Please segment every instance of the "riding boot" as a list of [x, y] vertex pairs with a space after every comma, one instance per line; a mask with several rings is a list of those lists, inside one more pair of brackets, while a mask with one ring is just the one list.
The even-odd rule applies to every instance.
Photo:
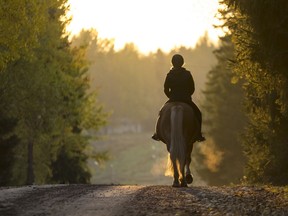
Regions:
[[200, 142], [202, 142], [206, 140], [205, 136], [204, 138], [201, 132], [197, 138], [197, 141]]
[[202, 142], [206, 140], [206, 139], [202, 134], [202, 118], [201, 114], [199, 119], [200, 127], [200, 131], [198, 135], [197, 140], [198, 142]]
[[[161, 141], [156, 132], [156, 126], [155, 127], [155, 131], [151, 138], [156, 141]], [[161, 113], [161, 109], [159, 112], [159, 113], [156, 123], [156, 125], [157, 125], [160, 118]]]
[[156, 131], [151, 138], [155, 140], [156, 141], [160, 141], [160, 140], [157, 134], [156, 135]]

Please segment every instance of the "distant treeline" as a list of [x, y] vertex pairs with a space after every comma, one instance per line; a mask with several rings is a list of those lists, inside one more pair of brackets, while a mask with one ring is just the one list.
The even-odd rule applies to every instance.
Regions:
[[145, 55], [141, 54], [134, 44], [128, 44], [120, 50], [115, 51], [113, 41], [99, 38], [96, 30], [83, 30], [78, 36], [73, 38], [73, 44], [76, 46], [82, 46], [86, 47], [86, 56], [90, 64], [89, 71], [92, 89], [97, 90], [99, 99], [104, 105], [107, 110], [111, 112], [108, 127], [123, 123], [140, 124], [144, 130], [153, 131], [158, 112], [167, 99], [164, 93], [164, 80], [171, 67], [171, 57], [176, 53], [181, 53], [185, 59], [185, 66], [193, 75], [196, 86], [196, 91], [192, 98], [196, 101], [200, 102], [205, 81], [208, 72], [216, 62], [213, 52], [215, 46], [209, 42], [207, 35], [204, 35], [194, 48], [179, 47], [172, 50], [168, 53], [164, 53], [160, 49], [156, 52]]

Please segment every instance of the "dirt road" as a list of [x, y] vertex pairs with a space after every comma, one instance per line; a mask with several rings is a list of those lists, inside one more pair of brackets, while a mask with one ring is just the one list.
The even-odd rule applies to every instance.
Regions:
[[253, 187], [252, 186], [246, 187], [242, 186], [234, 187], [201, 187], [179, 188], [173, 188], [169, 186], [153, 186], [97, 185], [49, 185], [45, 186], [37, 186], [13, 188], [0, 188], [0, 216], [18, 215], [25, 216], [41, 215], [66, 216], [99, 216], [124, 215], [128, 216], [155, 215], [239, 215], [288, 215], [288, 202], [287, 191], [283, 188]]

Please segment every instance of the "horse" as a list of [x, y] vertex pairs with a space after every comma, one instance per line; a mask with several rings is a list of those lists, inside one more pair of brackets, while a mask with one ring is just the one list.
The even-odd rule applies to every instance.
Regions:
[[[173, 176], [174, 180], [172, 186], [175, 187], [186, 187], [193, 182], [193, 177], [190, 170], [191, 156], [193, 146], [196, 141], [197, 135], [200, 131], [200, 122], [196, 117], [193, 108], [187, 104], [182, 102], [168, 102], [161, 108], [159, 117], [156, 124], [156, 131], [157, 135], [162, 142], [166, 144], [167, 149], [168, 153], [168, 159], [166, 171], [166, 174]], [[185, 166], [186, 168], [186, 172], [184, 172]]]

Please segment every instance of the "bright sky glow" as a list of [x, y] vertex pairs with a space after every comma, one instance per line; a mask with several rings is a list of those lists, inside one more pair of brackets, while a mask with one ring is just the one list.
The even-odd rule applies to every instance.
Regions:
[[74, 34], [78, 34], [82, 28], [87, 29], [93, 28], [97, 30], [100, 38], [114, 39], [116, 49], [122, 48], [126, 43], [133, 42], [142, 53], [146, 53], [157, 50], [159, 47], [164, 51], [169, 51], [173, 48], [180, 46], [194, 47], [200, 37], [207, 31], [212, 42], [217, 43], [219, 34], [221, 36], [221, 31], [214, 28], [213, 25], [219, 23], [215, 17], [219, 5], [218, 0], [127, 0], [68, 0], [71, 6], [70, 15], [72, 15], [72, 21], [67, 30]]

